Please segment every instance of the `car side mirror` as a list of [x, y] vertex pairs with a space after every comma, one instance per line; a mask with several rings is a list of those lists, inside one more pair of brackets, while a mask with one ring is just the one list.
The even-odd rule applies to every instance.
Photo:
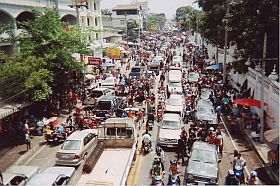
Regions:
[[218, 162], [219, 164], [221, 161], [221, 159], [219, 159]]

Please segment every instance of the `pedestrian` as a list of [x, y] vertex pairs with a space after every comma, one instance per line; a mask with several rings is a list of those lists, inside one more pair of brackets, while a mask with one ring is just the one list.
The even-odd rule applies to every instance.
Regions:
[[29, 133], [26, 132], [25, 135], [25, 142], [27, 146], [27, 152], [30, 148], [31, 150], [31, 139]]
[[180, 138], [178, 141], [177, 157], [177, 161], [179, 161], [181, 155], [182, 160], [182, 164], [184, 164], [184, 160], [186, 145], [184, 139], [182, 139], [181, 135]]
[[216, 136], [215, 142], [217, 149], [221, 156], [222, 158], [223, 152], [223, 138], [221, 132], [222, 131], [217, 131]]

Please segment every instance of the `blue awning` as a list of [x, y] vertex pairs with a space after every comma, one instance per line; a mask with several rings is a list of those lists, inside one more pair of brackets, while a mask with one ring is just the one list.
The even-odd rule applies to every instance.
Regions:
[[206, 67], [206, 69], [217, 70], [222, 68], [222, 64], [216, 64], [214, 65], [213, 65]]

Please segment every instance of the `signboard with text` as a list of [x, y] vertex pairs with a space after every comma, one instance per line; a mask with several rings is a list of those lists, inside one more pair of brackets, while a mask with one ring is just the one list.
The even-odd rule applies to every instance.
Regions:
[[88, 57], [88, 65], [95, 65], [97, 66], [101, 65], [101, 58], [92, 57]]

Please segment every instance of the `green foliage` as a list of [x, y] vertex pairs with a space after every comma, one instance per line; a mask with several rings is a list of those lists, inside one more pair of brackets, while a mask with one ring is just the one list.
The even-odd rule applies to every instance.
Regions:
[[160, 29], [161, 28], [162, 29], [165, 25], [166, 21], [166, 17], [164, 13], [152, 13], [148, 16], [147, 21], [147, 27], [150, 28], [152, 24], [153, 25], [158, 25]]
[[[261, 0], [263, 1], [255, 0], [229, 0], [225, 1], [217, 0], [201, 0], [197, 2], [204, 12], [204, 15], [202, 19], [203, 25], [202, 29], [206, 38], [216, 44], [219, 44], [222, 48], [224, 44], [224, 36], [223, 38], [225, 27], [228, 31], [228, 41], [236, 41], [238, 48], [242, 53], [243, 57], [248, 57], [250, 54], [252, 58], [261, 58], [262, 56], [263, 40], [264, 32], [267, 32], [268, 38], [267, 53], [267, 57], [279, 57], [279, 1], [273, 0]], [[228, 15], [226, 15], [226, 7], [225, 2], [227, 2], [230, 10]], [[217, 42], [217, 33], [221, 34]]]
[[[182, 6], [184, 7], [179, 7], [176, 11], [176, 20], [180, 22], [182, 30], [187, 31], [197, 31], [202, 32], [201, 28], [203, 26], [201, 21], [203, 17], [203, 12], [195, 9], [193, 7], [189, 6]], [[198, 31], [197, 29], [198, 27]]]
[[[43, 11], [34, 9], [32, 12], [34, 19], [23, 22], [18, 22], [17, 24], [23, 31], [17, 36], [13, 35], [11, 23], [10, 25], [0, 25], [0, 31], [7, 33], [10, 36], [5, 40], [14, 42], [18, 41], [20, 49], [20, 55], [13, 56], [8, 59], [0, 56], [0, 60], [6, 62], [0, 68], [0, 79], [4, 81], [0, 81], [0, 89], [11, 82], [16, 84], [18, 86], [12, 86], [7, 89], [0, 91], [0, 97], [8, 97], [14, 95], [23, 91], [26, 92], [25, 98], [37, 101], [45, 100], [58, 91], [56, 87], [52, 87], [53, 83], [54, 83], [62, 89], [65, 84], [60, 82], [66, 82], [67, 76], [64, 74], [74, 74], [82, 71], [82, 63], [77, 63], [72, 56], [74, 53], [87, 54], [91, 52], [87, 47], [86, 43], [82, 40], [80, 28], [74, 27], [66, 30], [64, 29], [65, 23], [62, 22], [58, 13], [55, 9], [44, 9]], [[57, 79], [58, 75], [57, 74], [61, 75], [60, 79]]]

